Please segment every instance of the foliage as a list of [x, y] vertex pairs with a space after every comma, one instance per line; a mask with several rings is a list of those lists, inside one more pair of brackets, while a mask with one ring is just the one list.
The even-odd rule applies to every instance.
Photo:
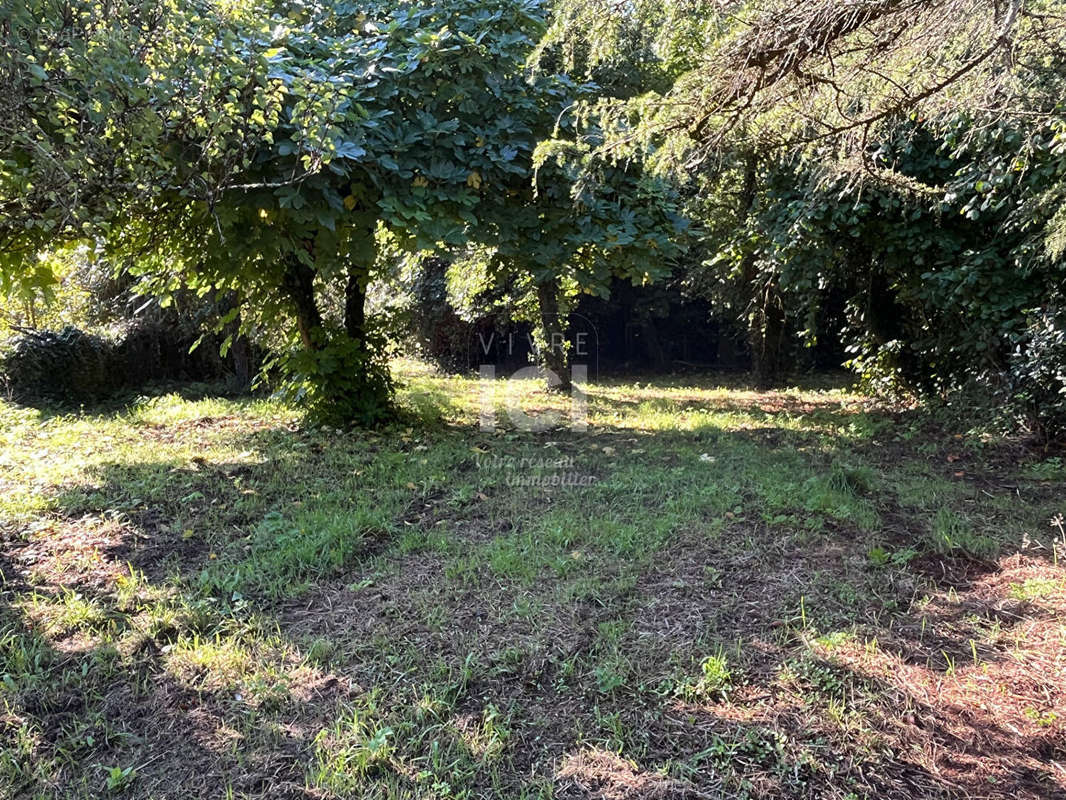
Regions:
[[422, 259], [416, 274], [409, 285], [412, 301], [407, 322], [407, 332], [414, 337], [417, 352], [443, 369], [451, 371], [466, 370], [473, 366], [475, 336], [475, 322], [463, 318], [453, 304], [449, 289], [449, 262], [438, 258]]
[[[986, 121], [960, 119], [944, 127], [903, 126], [892, 139], [879, 143], [873, 159], [907, 180], [854, 182], [846, 175], [825, 177], [811, 164], [764, 161], [760, 163], [755, 200], [742, 224], [722, 229], [723, 250], [711, 266], [727, 281], [774, 286], [795, 330], [812, 342], [820, 336], [843, 335], [855, 368], [871, 388], [886, 391], [942, 392], [976, 379], [996, 385], [1010, 353], [1024, 337], [1026, 313], [1062, 291], [1061, 267], [1042, 244], [1043, 231], [1054, 208], [1047, 205], [1048, 187], [1061, 184], [1066, 166], [1049, 145], [1054, 137]], [[818, 329], [818, 311], [832, 295], [845, 302], [846, 324], [842, 331]]]
[[0, 327], [0, 342], [20, 329], [47, 329], [58, 330], [67, 324], [86, 328], [97, 311], [98, 299], [94, 277], [97, 271], [85, 247], [74, 247], [42, 252], [37, 255], [38, 265], [32, 274], [9, 286], [6, 294], [0, 289]]
[[1050, 307], [1032, 314], [1026, 334], [1011, 356], [1006, 391], [1008, 402], [1021, 412], [1024, 424], [1045, 439], [1060, 439], [1066, 436], [1066, 313], [1060, 308]]
[[119, 338], [107, 338], [69, 326], [57, 331], [27, 329], [12, 340], [0, 361], [0, 384], [8, 395], [24, 402], [46, 402], [72, 404], [98, 401], [119, 390], [140, 388], [163, 381], [216, 381], [233, 375], [233, 364], [219, 356], [219, 340], [214, 337], [205, 337], [180, 318], [169, 317], [161, 319], [142, 318], [127, 324]]
[[596, 130], [585, 130], [576, 142], [558, 138], [540, 143], [534, 159], [535, 183], [520, 194], [517, 203], [509, 203], [491, 218], [497, 257], [503, 262], [521, 267], [536, 284], [566, 278], [573, 280], [581, 291], [603, 295], [613, 276], [644, 284], [669, 273], [670, 258], [679, 251], [687, 221], [680, 215], [669, 184], [642, 173], [640, 162], [603, 158], [596, 148], [602, 137]]
[[[107, 232], [119, 202], [149, 202], [164, 186], [194, 195], [194, 185], [208, 185], [212, 169], [233, 156], [232, 137], [234, 130], [252, 138], [264, 128], [240, 117], [246, 109], [234, 102], [240, 89], [246, 89], [250, 107], [265, 107], [267, 100], [250, 79], [257, 63], [239, 58], [238, 29], [254, 24], [254, 7], [177, 4], [168, 0], [101, 4], [95, 0], [78, 0], [61, 6], [34, 0], [0, 7], [5, 57], [2, 63], [5, 91], [0, 109], [0, 272], [6, 289], [14, 282], [43, 285], [47, 278], [25, 268], [37, 251], [56, 240]], [[167, 140], [168, 129], [203, 133], [200, 149], [179, 152]]]
[[104, 340], [68, 326], [57, 332], [30, 331], [18, 338], [0, 363], [0, 372], [9, 393], [23, 399], [44, 399], [58, 401], [81, 401], [99, 399], [114, 390], [120, 372], [116, 367], [113, 348]]
[[[448, 258], [459, 318], [476, 305], [538, 323], [542, 343], [557, 338], [580, 294], [604, 297], [620, 280], [643, 286], [672, 274], [747, 328], [749, 354], [763, 384], [775, 381], [804, 345], [847, 346], [851, 365], [873, 390], [941, 395], [974, 380], [999, 392], [1010, 380], [1009, 365], [1042, 348], [1027, 320], [1062, 293], [1062, 202], [1066, 195], [1062, 105], [1064, 26], [1049, 0], [830, 3], [567, 0], [549, 6], [541, 0], [254, 4], [149, 2], [77, 0], [61, 8], [36, 0], [0, 11], [7, 58], [0, 68], [11, 89], [0, 102], [0, 280], [20, 320], [56, 287], [56, 254], [100, 249], [166, 303], [201, 297], [225, 350], [242, 331], [270, 344], [286, 390], [321, 418], [375, 423], [390, 416], [393, 387], [385, 365], [385, 332], [366, 316], [368, 287], [404, 252], [435, 250]], [[419, 338], [452, 361], [468, 328], [444, 312]], [[418, 270], [402, 271], [393, 282], [408, 299]]]
[[564, 0], [555, 4], [551, 24], [533, 56], [533, 62], [543, 67], [561, 65], [564, 71], [595, 83], [603, 95], [612, 98], [627, 99], [641, 96], [648, 92], [666, 92], [680, 76], [698, 65], [702, 59], [708, 38], [719, 35], [727, 19], [720, 4], [710, 0], [640, 0], [621, 6], [613, 0]]
[[[559, 110], [551, 106], [558, 101], [559, 91], [544, 93], [549, 102], [541, 124], [555, 120], [555, 127], [538, 146], [533, 159], [533, 182], [512, 186], [503, 202], [483, 214], [484, 229], [473, 232], [490, 246], [489, 274], [493, 282], [511, 290], [520, 306], [532, 300], [537, 310], [537, 339], [542, 360], [568, 385], [566, 357], [556, 342], [565, 337], [568, 300], [578, 293], [606, 296], [613, 280], [620, 278], [636, 284], [646, 284], [670, 275], [672, 260], [683, 248], [687, 220], [682, 216], [671, 184], [645, 172], [641, 159], [607, 157], [598, 149], [603, 140], [592, 119], [574, 117], [570, 106]], [[590, 87], [562, 95], [573, 105]]]
[[313, 418], [325, 424], [340, 426], [351, 424], [368, 427], [379, 424], [390, 416], [389, 405], [393, 390], [393, 383], [385, 356], [386, 350], [379, 334], [372, 330], [366, 330], [361, 339], [352, 339], [339, 330], [330, 331], [327, 327], [326, 334], [331, 340], [329, 346], [316, 348], [291, 348], [269, 363], [267, 369], [277, 368], [286, 377], [280, 387], [281, 395], [307, 410]]
[[[483, 200], [494, 202], [507, 180], [528, 178], [536, 141], [529, 115], [544, 116], [536, 85], [527, 83], [521, 66], [544, 26], [540, 0], [501, 0], [492, 4], [443, 0], [430, 5], [372, 2], [361, 5], [288, 4], [283, 14], [265, 6], [153, 7], [152, 25], [138, 25], [142, 8], [122, 5], [105, 24], [88, 4], [69, 32], [62, 16], [40, 9], [46, 23], [37, 35], [21, 36], [32, 15], [14, 15], [11, 21], [19, 48], [17, 112], [10, 142], [13, 168], [0, 194], [16, 219], [48, 234], [82, 235], [82, 226], [106, 234], [113, 254], [132, 257], [155, 291], [164, 296], [185, 285], [201, 292], [234, 292], [248, 310], [241, 324], [267, 328], [294, 316], [299, 335], [289, 337], [288, 347], [307, 351], [275, 362], [293, 372], [295, 391], [321, 409], [357, 394], [350, 411], [362, 420], [387, 413], [389, 391], [364, 322], [365, 292], [375, 260], [378, 223], [384, 221], [415, 247], [461, 242]], [[64, 128], [41, 130], [41, 120], [124, 104], [137, 108], [133, 119], [116, 113], [88, 133], [91, 145], [79, 149]], [[59, 190], [24, 197], [26, 186], [54, 174], [55, 150], [68, 151], [70, 165], [55, 182], [78, 197], [79, 218], [61, 214]], [[19, 254], [35, 251], [39, 241], [17, 228], [4, 231], [18, 246], [4, 271], [13, 275]], [[93, 147], [110, 147], [118, 136], [132, 140], [130, 147], [101, 167]], [[344, 295], [342, 320], [328, 320], [316, 295]], [[85, 54], [100, 48], [105, 55], [101, 76]], [[122, 92], [121, 75], [143, 75], [132, 92]], [[85, 194], [101, 197], [99, 207], [82, 202]], [[348, 413], [340, 405], [328, 413], [337, 419]]]
[[[608, 0], [572, 0], [562, 3], [540, 51], [588, 74], [629, 58], [645, 83], [591, 102], [606, 133], [602, 152], [640, 152], [682, 185], [703, 238], [686, 267], [689, 285], [746, 322], [754, 365], [762, 382], [773, 382], [799, 338], [810, 344], [842, 337], [854, 366], [871, 388], [892, 393], [948, 391], [973, 378], [1001, 383], [1008, 355], [1024, 332], [1027, 312], [1061, 293], [1063, 167], [1061, 98], [1066, 26], [1048, 3], [943, 0], [933, 3], [785, 3], [613, 3]], [[682, 23], [666, 29], [661, 21], [673, 14]], [[654, 62], [654, 77], [642, 67]]]
[[843, 4], [830, 0], [797, 4], [782, 0], [707, 3], [695, 0], [617, 4], [609, 0], [563, 0], [548, 40], [564, 53], [573, 54], [572, 64], [594, 69], [632, 52], [634, 39], [660, 63], [669, 80], [665, 89], [653, 81], [644, 88], [667, 96], [653, 104], [641, 100], [647, 135], [668, 139], [715, 162], [724, 152], [739, 150], [802, 150], [829, 142], [836, 146], [831, 159], [855, 172], [866, 162], [866, 144], [892, 130], [901, 118], [918, 111], [928, 118], [949, 117], [979, 109], [1005, 120], [1020, 112], [1043, 121], [1053, 117], [1062, 94], [1061, 60], [1066, 49], [1066, 27], [1054, 0], [996, 2], [992, 0], [936, 0], [932, 2], [865, 0]]

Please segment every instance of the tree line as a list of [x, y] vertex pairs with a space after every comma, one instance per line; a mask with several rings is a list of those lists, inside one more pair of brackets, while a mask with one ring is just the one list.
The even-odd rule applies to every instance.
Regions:
[[[269, 333], [270, 371], [315, 415], [335, 422], [373, 424], [390, 415], [392, 387], [380, 330], [368, 312], [368, 289], [383, 277], [403, 283], [430, 253], [448, 260], [453, 288], [475, 305], [504, 294], [535, 323], [542, 342], [564, 335], [566, 314], [583, 295], [604, 296], [620, 281], [650, 287], [668, 282], [741, 326], [757, 382], [771, 386], [784, 375], [796, 349], [833, 339], [870, 390], [933, 397], [974, 388], [1012, 409], [1015, 420], [1046, 436], [1061, 435], [1066, 417], [1066, 318], [1063, 311], [1066, 171], [1066, 5], [1060, 0], [861, 0], [857, 2], [536, 0], [400, 2], [182, 3], [172, 0], [32, 0], [0, 5], [3, 95], [0, 99], [0, 277], [8, 294], [47, 292], [54, 282], [45, 255], [74, 242], [136, 277], [145, 291], [164, 299], [182, 292], [226, 300], [214, 319], [224, 349], [243, 335]], [[566, 352], [544, 347], [546, 364], [564, 376]]]

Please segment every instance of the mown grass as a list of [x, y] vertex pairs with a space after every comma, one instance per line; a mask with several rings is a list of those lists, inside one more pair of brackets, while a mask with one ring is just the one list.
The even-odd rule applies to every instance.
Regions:
[[979, 433], [945, 430], [927, 415], [889, 411], [830, 384], [760, 394], [713, 378], [594, 384], [589, 391], [588, 430], [574, 431], [563, 421], [539, 433], [515, 428], [503, 407], [509, 392], [529, 414], [564, 413], [569, 402], [530, 383], [495, 389], [496, 430], [480, 428], [481, 386], [408, 363], [401, 365], [405, 421], [387, 430], [346, 432], [303, 426], [295, 410], [273, 401], [161, 395], [115, 409], [64, 415], [0, 405], [0, 795], [15, 797], [829, 797], [1048, 796], [1066, 790], [1062, 769], [1066, 584], [1059, 560], [1066, 548], [1062, 459]]

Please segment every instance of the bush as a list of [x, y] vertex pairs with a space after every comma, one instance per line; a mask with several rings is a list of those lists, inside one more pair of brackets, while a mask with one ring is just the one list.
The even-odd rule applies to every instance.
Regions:
[[369, 428], [389, 421], [396, 415], [392, 399], [394, 387], [385, 354], [386, 348], [379, 331], [368, 331], [364, 342], [349, 338], [342, 329], [327, 333], [318, 349], [311, 350], [301, 347], [294, 347], [277, 357], [266, 367], [280, 377], [280, 393], [289, 400], [306, 408], [312, 419], [320, 423], [342, 428], [352, 424]]
[[24, 330], [13, 342], [10, 349], [0, 362], [0, 378], [8, 395], [22, 402], [42, 401], [64, 403], [89, 402], [103, 398], [123, 388], [138, 388], [153, 382], [169, 380], [211, 381], [224, 377], [230, 371], [219, 353], [219, 341], [214, 337], [206, 337], [199, 347], [193, 348], [199, 334], [191, 327], [159, 320], [139, 320], [130, 326], [121, 340], [113, 343], [69, 325], [59, 331]]
[[70, 325], [59, 331], [27, 331], [15, 340], [12, 349], [4, 358], [0, 368], [9, 394], [19, 400], [47, 400], [66, 402], [96, 399], [107, 395], [118, 386], [114, 347], [101, 338], [83, 332]]
[[123, 385], [135, 387], [162, 380], [187, 380], [208, 381], [223, 378], [227, 373], [227, 365], [219, 354], [220, 342], [216, 336], [205, 336], [194, 349], [200, 335], [196, 327], [177, 320], [170, 322], [163, 320], [141, 320], [132, 324], [115, 348], [116, 367], [121, 370]]
[[1009, 386], [1011, 404], [1022, 414], [1024, 423], [1043, 440], [1054, 440], [1066, 437], [1066, 309], [1052, 307], [1035, 314], [1029, 325], [1025, 339], [1017, 348], [1010, 359]]
[[430, 258], [424, 260], [413, 287], [414, 302], [411, 311], [411, 331], [422, 355], [446, 371], [461, 371], [469, 369], [475, 364], [471, 345], [475, 337], [475, 325], [462, 319], [452, 305], [448, 290], [447, 275], [449, 264], [443, 260]]

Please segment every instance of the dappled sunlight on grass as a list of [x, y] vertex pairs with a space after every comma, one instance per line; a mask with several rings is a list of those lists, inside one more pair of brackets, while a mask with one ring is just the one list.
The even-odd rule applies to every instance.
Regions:
[[[863, 439], [873, 433], [874, 427], [864, 412], [871, 406], [868, 400], [841, 388], [813, 389], [792, 389], [780, 392], [756, 392], [708, 382], [704, 385], [676, 386], [606, 381], [584, 387], [588, 397], [588, 423], [595, 429], [614, 429], [641, 432], [690, 432], [704, 429], [735, 430], [769, 427], [785, 430], [806, 431]], [[402, 367], [413, 369], [402, 385], [400, 402], [420, 414], [459, 424], [476, 422], [483, 403], [493, 409], [494, 419], [503, 427], [514, 427], [508, 409], [544, 419], [551, 418], [555, 428], [565, 427], [573, 412], [570, 396], [547, 390], [539, 379], [481, 381], [476, 377], [446, 376], [403, 362]]]

